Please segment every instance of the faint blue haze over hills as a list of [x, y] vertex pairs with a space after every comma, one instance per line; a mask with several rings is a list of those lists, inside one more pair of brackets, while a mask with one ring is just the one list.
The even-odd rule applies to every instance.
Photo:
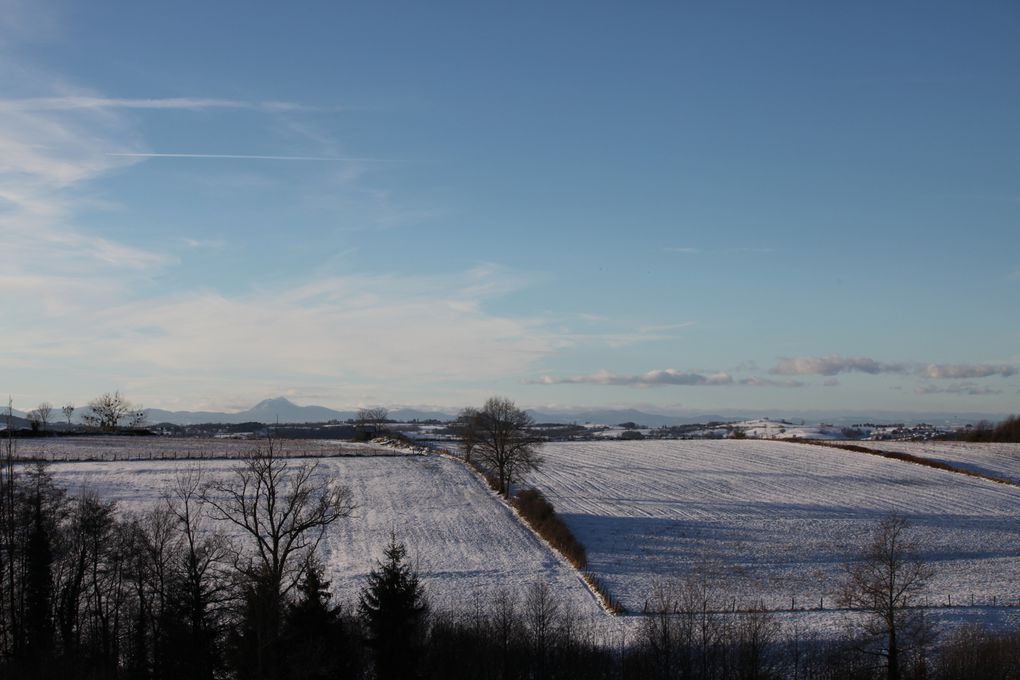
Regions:
[[[824, 420], [838, 425], [865, 422], [901, 422], [908, 423], [927, 422], [937, 424], [960, 425], [982, 419], [999, 420], [1007, 414], [969, 413], [858, 412], [848, 413], [808, 411], [802, 412], [783, 411], [767, 412], [744, 410], [725, 410], [674, 415], [648, 412], [636, 409], [584, 409], [562, 410], [529, 409], [529, 413], [538, 423], [589, 423], [615, 424], [630, 422], [650, 427], [681, 425], [714, 421], [734, 421], [757, 417], [783, 418], [798, 422], [802, 420]], [[357, 417], [357, 411], [336, 410], [320, 406], [300, 406], [283, 397], [262, 400], [252, 408], [234, 413], [173, 411], [146, 409], [148, 421], [153, 424], [164, 422], [183, 425], [206, 423], [236, 424], [245, 422], [278, 423], [325, 422], [331, 420], [345, 421]], [[396, 408], [390, 411], [390, 419], [401, 422], [416, 420], [452, 420], [457, 416], [457, 411], [439, 411], [403, 408]]]

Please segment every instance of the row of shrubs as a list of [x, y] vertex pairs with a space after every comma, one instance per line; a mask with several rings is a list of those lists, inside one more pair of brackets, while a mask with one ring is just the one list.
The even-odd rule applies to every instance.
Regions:
[[554, 507], [537, 488], [521, 490], [512, 500], [512, 504], [531, 527], [537, 533], [566, 558], [577, 570], [584, 571], [587, 567], [587, 556], [584, 546], [578, 541], [569, 528], [556, 513]]
[[565, 522], [556, 514], [554, 506], [538, 489], [530, 488], [518, 492], [511, 502], [530, 527], [581, 572], [581, 576], [591, 590], [598, 594], [607, 610], [615, 615], [626, 612], [622, 603], [613, 597], [603, 583], [594, 573], [587, 570], [587, 556], [584, 546], [579, 542]]

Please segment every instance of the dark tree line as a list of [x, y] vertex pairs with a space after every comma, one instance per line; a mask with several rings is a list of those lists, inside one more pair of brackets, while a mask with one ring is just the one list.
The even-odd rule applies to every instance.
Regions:
[[[42, 462], [29, 470], [15, 469], [11, 444], [9, 439], [0, 474], [0, 672], [4, 677], [88, 679], [249, 678], [321, 677], [294, 672], [315, 657], [312, 648], [335, 649], [334, 641], [321, 639], [338, 630], [325, 624], [339, 613], [328, 605], [328, 589], [315, 553], [326, 527], [351, 512], [350, 491], [319, 476], [314, 463], [296, 464], [276, 456], [271, 445], [242, 461], [231, 484], [204, 483], [197, 472], [182, 472], [161, 503], [142, 514], [119, 513], [115, 505], [90, 492], [71, 497], [55, 484]], [[245, 540], [227, 541], [213, 521], [241, 526]]]
[[972, 428], [968, 428], [950, 436], [950, 438], [973, 442], [1002, 442], [1015, 443], [1020, 442], [1020, 416], [1013, 415], [996, 424], [983, 420]]

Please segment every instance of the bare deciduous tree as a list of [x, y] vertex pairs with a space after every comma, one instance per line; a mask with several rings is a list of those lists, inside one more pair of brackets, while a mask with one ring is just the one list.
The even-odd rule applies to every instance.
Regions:
[[66, 403], [62, 408], [63, 415], [66, 419], [69, 426], [71, 425], [71, 419], [75, 409], [74, 403]]
[[38, 415], [42, 430], [45, 430], [49, 422], [53, 407], [49, 402], [43, 402], [38, 405], [36, 411]]
[[462, 448], [466, 462], [472, 463], [472, 454], [477, 443], [476, 438], [478, 434], [473, 424], [480, 414], [477, 408], [469, 407], [461, 411], [454, 425], [455, 430], [460, 439]]
[[116, 391], [112, 393], [106, 393], [90, 402], [87, 413], [81, 417], [86, 426], [108, 432], [115, 431], [125, 424], [130, 427], [138, 427], [144, 424], [145, 416], [142, 410], [133, 406]]
[[497, 491], [508, 496], [512, 482], [525, 472], [537, 469], [542, 461], [537, 451], [542, 439], [533, 433], [533, 420], [528, 413], [520, 409], [508, 398], [495, 397], [488, 399], [481, 409], [468, 409], [461, 413], [462, 439], [479, 462], [492, 473], [497, 483]]
[[523, 607], [523, 615], [526, 629], [531, 642], [539, 658], [540, 670], [544, 664], [550, 648], [554, 645], [560, 622], [560, 604], [549, 584], [543, 580], [533, 582], [526, 592]]
[[719, 661], [725, 632], [723, 622], [717, 612], [720, 607], [717, 593], [713, 591], [706, 574], [694, 573], [683, 579], [658, 581], [654, 583], [650, 599], [645, 602], [644, 611], [646, 615], [641, 630], [641, 638], [658, 677], [714, 677], [716, 665]]
[[318, 474], [318, 462], [293, 463], [278, 456], [278, 445], [270, 441], [264, 446], [254, 451], [236, 467], [231, 477], [211, 482], [205, 486], [202, 497], [211, 509], [210, 517], [233, 524], [249, 538], [253, 548], [249, 570], [264, 575], [282, 597], [290, 592], [301, 578], [308, 560], [321, 541], [328, 526], [337, 520], [349, 516], [355, 507], [349, 489]]
[[387, 409], [383, 407], [360, 408], [357, 415], [357, 421], [359, 429], [363, 432], [367, 433], [371, 432], [373, 436], [385, 429], [385, 425], [388, 420], [389, 413]]
[[202, 496], [209, 508], [211, 518], [232, 524], [248, 539], [250, 550], [235, 550], [235, 566], [245, 577], [244, 647], [255, 678], [274, 677], [279, 663], [279, 650], [283, 605], [286, 596], [298, 585], [329, 525], [341, 518], [349, 516], [354, 508], [350, 490], [320, 474], [318, 462], [293, 463], [278, 456], [276, 447], [271, 439], [266, 445], [254, 451], [235, 468], [231, 477], [211, 482], [205, 486]]
[[862, 548], [858, 559], [845, 565], [845, 576], [839, 592], [840, 606], [861, 610], [864, 616], [860, 624], [866, 640], [881, 640], [870, 652], [885, 658], [888, 680], [896, 680], [900, 677], [901, 659], [905, 652], [912, 651], [929, 636], [922, 610], [911, 608], [924, 593], [934, 574], [934, 568], [919, 557], [917, 545], [908, 537], [909, 521], [902, 516], [890, 515], [879, 522]]
[[218, 663], [219, 654], [220, 624], [224, 607], [231, 597], [228, 574], [229, 543], [221, 533], [208, 530], [204, 525], [207, 514], [202, 492], [203, 485], [201, 469], [196, 467], [176, 473], [175, 481], [163, 496], [167, 507], [177, 521], [182, 543], [176, 577], [177, 581], [173, 604], [180, 616], [182, 626], [176, 631], [176, 639], [187, 649], [170, 662], [181, 677], [211, 678]]

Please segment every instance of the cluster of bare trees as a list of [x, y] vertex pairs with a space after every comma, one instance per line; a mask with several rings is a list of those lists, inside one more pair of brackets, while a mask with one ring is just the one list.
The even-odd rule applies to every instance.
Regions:
[[888, 680], [899, 680], [903, 666], [916, 667], [923, 661], [933, 642], [933, 627], [924, 610], [915, 606], [921, 603], [935, 572], [931, 564], [921, 558], [919, 547], [909, 534], [909, 523], [904, 517], [893, 515], [881, 520], [862, 549], [859, 559], [847, 564], [839, 595], [840, 605], [863, 613], [854, 620], [857, 629], [854, 638], [863, 653], [883, 660]]
[[862, 547], [861, 554], [847, 564], [839, 588], [840, 605], [848, 609], [846, 638], [814, 641], [807, 630], [784, 635], [775, 613], [754, 605], [734, 611], [714, 588], [711, 576], [699, 573], [684, 579], [657, 582], [645, 607], [642, 635], [649, 678], [713, 678], [832, 677], [836, 669], [850, 677], [896, 679], [916, 676], [933, 654], [933, 628], [918, 605], [934, 572], [930, 566], [918, 557], [917, 546], [909, 540], [907, 521], [893, 515], [878, 522]]
[[42, 402], [37, 408], [27, 413], [27, 417], [33, 430], [45, 430], [49, 422], [52, 411], [52, 405], [47, 402]]
[[120, 395], [119, 390], [112, 393], [105, 393], [90, 402], [88, 408], [81, 417], [83, 423], [86, 427], [106, 432], [113, 432], [123, 427], [133, 428], [142, 426], [145, 422], [145, 415], [141, 407], [134, 406], [127, 400]]
[[[18, 471], [9, 451], [0, 472], [0, 656], [0, 676], [36, 678], [219, 678], [277, 678], [289, 658], [285, 640], [294, 633], [293, 609], [313, 600], [321, 605], [321, 570], [314, 557], [325, 528], [352, 512], [349, 490], [319, 474], [316, 464], [279, 459], [271, 445], [243, 460], [230, 483], [203, 483], [198, 472], [182, 472], [159, 505], [139, 515], [117, 513], [115, 505], [89, 492], [73, 497], [56, 485], [43, 465]], [[243, 540], [227, 540], [217, 527], [229, 524], [242, 530]]]
[[641, 634], [645, 654], [641, 659], [650, 678], [710, 678], [719, 677], [764, 678], [776, 676], [781, 663], [778, 646], [780, 626], [772, 613], [755, 607], [734, 614], [719, 614], [724, 605], [708, 579], [701, 575], [696, 575], [680, 580], [662, 580], [654, 585], [651, 597], [646, 603]]
[[979, 442], [1020, 442], [1020, 415], [1011, 415], [1001, 422], [994, 424], [986, 420], [982, 420], [973, 427], [960, 431], [953, 437], [964, 441]]
[[387, 432], [386, 425], [389, 421], [389, 410], [383, 407], [366, 407], [358, 410], [356, 420], [356, 431], [359, 438], [367, 440], [383, 435]]
[[[95, 398], [81, 411], [80, 420], [84, 428], [106, 432], [115, 432], [119, 430], [137, 428], [145, 425], [146, 417], [142, 407], [134, 405], [116, 391], [111, 393], [105, 393]], [[46, 432], [51, 424], [62, 414], [67, 427], [72, 427], [72, 419], [77, 409], [74, 403], [69, 402], [60, 408], [58, 414], [51, 403], [45, 401], [26, 413], [26, 417], [32, 430], [36, 432]], [[14, 412], [10, 403], [7, 408], [8, 415]]]

